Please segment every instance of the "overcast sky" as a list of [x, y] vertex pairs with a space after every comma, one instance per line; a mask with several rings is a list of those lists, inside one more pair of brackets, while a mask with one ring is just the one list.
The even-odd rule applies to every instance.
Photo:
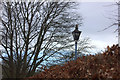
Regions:
[[[77, 13], [78, 11], [79, 15], [82, 15], [83, 19], [83, 25], [78, 29], [82, 30], [82, 33], [81, 38], [88, 37], [90, 38], [92, 42], [90, 42], [96, 46], [96, 48], [92, 51], [94, 52], [98, 52], [105, 49], [107, 46], [108, 45], [112, 46], [113, 44], [117, 44], [118, 42], [118, 35], [117, 31], [116, 33], [113, 32], [117, 29], [117, 25], [110, 28], [104, 31], [99, 32], [99, 31], [104, 29], [105, 28], [109, 26], [115, 22], [115, 18], [116, 18], [118, 17], [114, 15], [117, 15], [117, 6], [113, 5], [116, 3], [110, 2], [82, 2], [77, 8]], [[113, 18], [114, 19], [109, 19], [109, 18]]]
[[[83, 1], [87, 1], [85, 2], [80, 2], [79, 0], [80, 5], [78, 6], [76, 10], [77, 10], [76, 12], [83, 17], [83, 25], [79, 28], [82, 32], [82, 34], [80, 38], [82, 38], [89, 37], [91, 40], [92, 42], [90, 43], [96, 46], [96, 47], [93, 51], [93, 53], [100, 52], [98, 51], [105, 50], [103, 49], [107, 47], [107, 45], [113, 46], [111, 45], [116, 44], [118, 43], [117, 31], [115, 34], [114, 32], [117, 28], [117, 26], [113, 26], [113, 27], [108, 29], [104, 31], [98, 32], [98, 31], [102, 30], [110, 25], [116, 21], [113, 19], [117, 17], [113, 15], [117, 15], [117, 7], [118, 6], [112, 5], [116, 3], [112, 2], [97, 2], [97, 0], [91, 0], [94, 2], [89, 2], [86, 0]], [[114, 18], [112, 19], [107, 19], [109, 18]]]

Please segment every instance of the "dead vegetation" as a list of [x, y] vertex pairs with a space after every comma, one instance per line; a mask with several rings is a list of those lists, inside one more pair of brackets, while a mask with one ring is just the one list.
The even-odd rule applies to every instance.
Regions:
[[46, 70], [42, 72], [37, 75], [35, 75], [31, 77], [30, 77], [26, 79], [41, 78], [90, 78], [94, 79], [99, 78], [97, 79], [108, 78], [112, 78], [119, 79], [120, 77], [120, 55], [118, 54], [119, 50], [118, 49], [118, 45], [114, 45], [110, 48], [108, 45], [106, 51], [104, 53], [93, 55], [84, 56], [81, 58], [79, 58], [75, 61], [70, 61], [66, 63], [62, 66], [57, 65], [53, 67], [52, 67], [49, 69], [44, 69]]

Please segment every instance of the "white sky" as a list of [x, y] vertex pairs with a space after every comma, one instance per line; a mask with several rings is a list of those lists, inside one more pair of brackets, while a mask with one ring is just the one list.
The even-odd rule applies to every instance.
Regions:
[[[99, 52], [98, 51], [104, 50], [104, 48], [106, 48], [107, 45], [109, 45], [112, 46], [113, 44], [117, 44], [118, 43], [118, 39], [117, 39], [117, 32], [115, 34], [114, 31], [115, 29], [117, 29], [117, 26], [113, 26], [113, 27], [108, 29], [109, 29], [101, 32], [98, 32], [98, 31], [102, 30], [112, 24], [111, 23], [113, 23], [114, 22], [114, 19], [112, 19], [111, 20], [106, 17], [113, 18], [117, 16], [112, 16], [118, 13], [115, 13], [117, 11], [117, 7], [113, 5], [114, 3], [111, 2], [111, 1], [116, 1], [116, 0], [106, 0], [110, 2], [99, 2], [99, 1], [103, 1], [103, 0], [89, 0], [89, 2], [87, 2], [88, 0], [84, 0], [85, 1], [80, 3], [80, 5], [78, 6], [77, 12], [79, 15], [82, 15], [82, 16], [84, 20], [83, 20], [83, 24], [82, 27], [79, 28], [82, 32], [81, 38], [88, 37], [92, 40], [92, 43], [91, 44], [94, 44], [97, 47], [93, 50], [93, 53]], [[83, 1], [83, 0], [80, 0], [80, 1]], [[90, 2], [90, 1], [93, 1], [93, 2]]]
[[[117, 25], [110, 28], [104, 31], [98, 32], [98, 31], [102, 30], [107, 27], [111, 25], [111, 24], [115, 22], [115, 18], [116, 18], [118, 17], [114, 15], [117, 15], [117, 7], [118, 6], [112, 5], [116, 3], [108, 2], [82, 2], [78, 7], [77, 11], [81, 16], [82, 14], [83, 20], [84, 18], [83, 22], [83, 26], [82, 24], [81, 28], [79, 28], [82, 32], [81, 38], [88, 37], [92, 40], [92, 43], [90, 44], [94, 44], [96, 47], [93, 51], [93, 53], [95, 53], [105, 49], [107, 46], [108, 45], [112, 46], [113, 44], [117, 44], [118, 42], [118, 35], [117, 31], [116, 33], [113, 32], [117, 29]], [[109, 18], [114, 18], [112, 19], [107, 19]]]

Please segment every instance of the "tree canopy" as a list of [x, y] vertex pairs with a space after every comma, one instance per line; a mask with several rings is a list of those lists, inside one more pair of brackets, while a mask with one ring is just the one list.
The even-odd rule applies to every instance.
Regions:
[[72, 37], [71, 32], [74, 27], [75, 24], [79, 24], [79, 27], [82, 23], [82, 17], [72, 12], [72, 10], [76, 4], [77, 3], [71, 2], [60, 2], [62, 1], [54, 2], [50, 2], [42, 1], [40, 2], [2, 2], [3, 8], [2, 20], [1, 18], [3, 28], [2, 31], [2, 46], [4, 47], [5, 51], [6, 52], [2, 53], [1, 57], [3, 61], [3, 67], [4, 77], [11, 78], [18, 78], [32, 76], [40, 65], [42, 66], [44, 61], [47, 61], [50, 57], [55, 56], [55, 54], [63, 56], [65, 55], [61, 54], [61, 50], [64, 50], [69, 49], [74, 46], [73, 40]]

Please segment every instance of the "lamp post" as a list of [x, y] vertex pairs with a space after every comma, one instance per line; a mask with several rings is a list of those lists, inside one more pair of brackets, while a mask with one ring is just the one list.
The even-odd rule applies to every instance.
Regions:
[[79, 37], [81, 33], [82, 32], [78, 30], [78, 25], [76, 25], [75, 29], [72, 33], [75, 43], [75, 61], [77, 58], [77, 42], [79, 39]]

